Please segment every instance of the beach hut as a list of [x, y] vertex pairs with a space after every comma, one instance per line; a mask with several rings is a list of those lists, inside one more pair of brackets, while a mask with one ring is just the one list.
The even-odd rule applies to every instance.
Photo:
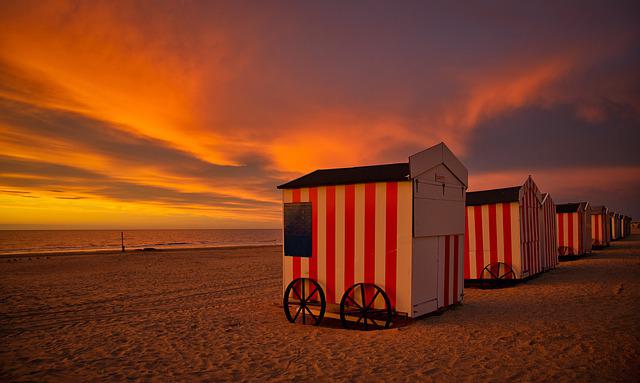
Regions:
[[620, 215], [617, 213], [613, 212], [611, 218], [611, 233], [612, 240], [616, 240], [621, 239], [620, 220]]
[[556, 206], [557, 226], [558, 256], [576, 256], [590, 253], [592, 248], [591, 227], [590, 208], [588, 202], [561, 204]]
[[627, 236], [631, 235], [631, 229], [632, 217], [628, 216], [625, 216], [625, 236]]
[[285, 315], [290, 322], [319, 324], [325, 314], [339, 317], [345, 327], [386, 328], [394, 315], [417, 317], [460, 302], [463, 296], [464, 205], [467, 183], [467, 170], [443, 142], [409, 157], [408, 162], [362, 167], [318, 170], [277, 187], [282, 190], [284, 224], [283, 281]]
[[[556, 267], [555, 253], [548, 254], [547, 246], [551, 240], [544, 239], [551, 219], [542, 213], [553, 208], [553, 202], [548, 194], [546, 200], [531, 177], [529, 176], [522, 186], [472, 192], [467, 193], [466, 205], [465, 252], [465, 280], [524, 279], [542, 272], [546, 268]], [[549, 258], [548, 264], [543, 260]]]
[[623, 214], [619, 214], [618, 218], [619, 230], [619, 238], [623, 239], [625, 237], [624, 226], [624, 216]]
[[623, 239], [622, 220], [623, 215], [619, 213], [618, 212], [616, 226], [617, 235], [618, 239]]
[[616, 236], [615, 223], [616, 219], [615, 217], [615, 213], [612, 211], [608, 211], [607, 215], [609, 224], [609, 235], [610, 241], [613, 241], [618, 239]]
[[623, 239], [624, 238], [623, 223], [623, 219], [624, 215], [619, 213], [617, 217], [617, 223], [616, 221], [617, 227], [616, 226], [617, 234], [617, 235], [619, 239]]
[[544, 193], [540, 209], [539, 217], [541, 248], [540, 255], [541, 253], [542, 271], [546, 271], [554, 268], [558, 266], [557, 247], [557, 238], [556, 234], [557, 230], [555, 208], [556, 206], [549, 193]]
[[622, 238], [626, 238], [629, 234], [630, 230], [628, 230], [628, 224], [630, 221], [630, 217], [626, 216], [627, 215], [622, 215], [621, 220], [621, 234]]
[[591, 206], [591, 222], [592, 244], [592, 248], [603, 248], [609, 246], [610, 238], [610, 230], [609, 228], [610, 222], [607, 218], [607, 210], [605, 206]]

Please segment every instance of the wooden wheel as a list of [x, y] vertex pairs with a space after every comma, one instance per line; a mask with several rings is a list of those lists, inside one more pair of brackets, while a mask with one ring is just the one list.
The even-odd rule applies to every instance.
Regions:
[[481, 286], [485, 288], [494, 288], [506, 282], [511, 282], [515, 280], [515, 274], [512, 269], [510, 265], [500, 262], [495, 262], [497, 263], [492, 263], [486, 266], [480, 274]]
[[286, 318], [292, 323], [297, 323], [319, 325], [323, 318], [326, 308], [325, 295], [320, 285], [314, 280], [307, 278], [299, 278], [292, 281], [286, 288], [283, 300], [283, 305]]
[[387, 295], [382, 288], [374, 284], [366, 283], [359, 283], [350, 287], [343, 295], [340, 305], [340, 316], [343, 327], [348, 328], [366, 330], [389, 328], [392, 318], [392, 310], [390, 301]]

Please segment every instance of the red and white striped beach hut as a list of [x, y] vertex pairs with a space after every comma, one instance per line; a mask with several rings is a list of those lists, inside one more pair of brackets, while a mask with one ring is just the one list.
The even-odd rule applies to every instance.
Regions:
[[558, 256], [576, 256], [590, 253], [592, 247], [590, 210], [588, 202], [561, 204], [556, 206], [558, 242]]
[[619, 216], [620, 216], [618, 213], [612, 212], [611, 219], [611, 238], [612, 240], [616, 240], [621, 239], [621, 235], [620, 220]]
[[605, 206], [591, 206], [591, 221], [592, 243], [592, 247], [596, 248], [603, 248], [609, 246], [610, 238], [610, 232], [611, 234], [609, 227], [611, 221], [607, 219], [607, 210]]
[[609, 230], [609, 236], [610, 242], [616, 240], [617, 240], [616, 234], [615, 231], [615, 213], [612, 211], [608, 211], [607, 214], [607, 218], [609, 225], [608, 224]]
[[508, 188], [471, 192], [467, 193], [466, 205], [465, 252], [465, 280], [506, 279], [524, 279], [556, 266], [557, 262], [553, 248], [555, 242], [548, 233], [553, 229], [551, 210], [555, 208], [550, 195], [543, 196], [532, 178], [528, 177], [523, 185]]
[[292, 322], [319, 324], [325, 312], [339, 315], [344, 326], [388, 327], [393, 315], [416, 317], [462, 301], [463, 293], [464, 204], [467, 185], [467, 170], [443, 142], [433, 147], [413, 155], [404, 163], [349, 168], [318, 170], [279, 186], [283, 190], [284, 230], [283, 280], [285, 316]]
[[557, 227], [556, 214], [555, 212], [556, 206], [549, 193], [543, 193], [543, 200], [541, 204], [540, 221], [542, 270], [545, 271], [555, 268], [558, 264], [557, 249], [557, 235], [556, 237]]
[[622, 214], [620, 216], [620, 232], [621, 238], [625, 238], [628, 234], [627, 233], [627, 227], [626, 229], [627, 223], [627, 216]]
[[617, 216], [617, 220], [616, 224], [617, 224], [616, 228], [617, 232], [617, 235], [619, 239], [623, 239], [624, 238], [623, 223], [623, 219], [624, 215], [619, 213]]

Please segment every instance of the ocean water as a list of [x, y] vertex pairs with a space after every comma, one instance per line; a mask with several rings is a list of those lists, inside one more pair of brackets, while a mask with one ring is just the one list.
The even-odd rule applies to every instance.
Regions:
[[[282, 244], [282, 231], [278, 229], [187, 229], [183, 230], [130, 230], [124, 231], [124, 243], [127, 250], [147, 248], [166, 249], [179, 248], [223, 247], [248, 245], [253, 246], [262, 246], [278, 244]], [[107, 250], [121, 250], [121, 231], [111, 230], [0, 230], [0, 254], [50, 253]]]

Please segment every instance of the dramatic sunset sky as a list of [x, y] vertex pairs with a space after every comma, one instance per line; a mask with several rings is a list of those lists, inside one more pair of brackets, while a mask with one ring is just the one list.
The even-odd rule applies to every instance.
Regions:
[[91, 1], [81, 2], [8, 0], [0, 2], [0, 228], [279, 228], [280, 196], [274, 186], [314, 169], [407, 161], [408, 155], [444, 140], [470, 169], [470, 191], [521, 184], [530, 173], [543, 191], [551, 192], [556, 202], [587, 200], [640, 218], [640, 9], [638, 1], [455, 2], [439, 1], [406, 2], [154, 1]]

